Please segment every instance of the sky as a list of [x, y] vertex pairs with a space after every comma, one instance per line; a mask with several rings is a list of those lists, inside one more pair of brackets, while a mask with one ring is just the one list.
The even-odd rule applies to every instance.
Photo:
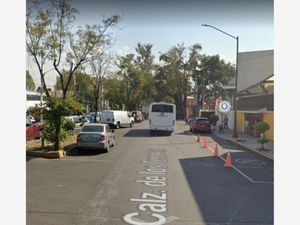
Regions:
[[[87, 0], [83, 1], [77, 0], [73, 0], [73, 6], [79, 10], [74, 27], [87, 24], [100, 24], [104, 16], [108, 16], [116, 14], [122, 18], [117, 30], [114, 30], [115, 43], [111, 51], [115, 54], [122, 55], [130, 53], [135, 53], [135, 48], [138, 43], [145, 44], [153, 44], [152, 52], [155, 57], [155, 62], [158, 62], [158, 54], [165, 52], [172, 47], [182, 43], [187, 47], [197, 43], [202, 44], [202, 54], [214, 55], [218, 54], [224, 60], [235, 64], [236, 56], [236, 39], [226, 35], [218, 31], [208, 27], [201, 26], [201, 24], [209, 24], [230, 34], [239, 37], [239, 52], [253, 51], [274, 49], [274, 7], [273, 0], [186, 0], [184, 1], [174, 0]], [[36, 65], [27, 57], [27, 67], [31, 72], [36, 83], [39, 83], [39, 76], [36, 69]], [[56, 74], [50, 72], [45, 81], [53, 84], [55, 81]], [[32, 0], [27, 0], [27, 7], [30, 7]], [[41, 0], [42, 4], [46, 1]]]

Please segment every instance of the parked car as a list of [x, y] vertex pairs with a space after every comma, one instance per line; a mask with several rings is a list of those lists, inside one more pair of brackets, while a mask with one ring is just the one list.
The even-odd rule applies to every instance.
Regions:
[[[96, 118], [92, 115], [88, 114], [86, 115], [85, 116], [86, 120], [87, 118], [87, 123], [94, 123], [94, 118]], [[96, 120], [96, 122], [97, 122], [97, 121]]]
[[101, 120], [101, 112], [97, 112], [97, 114], [95, 112], [90, 112], [88, 115], [92, 116], [94, 119], [95, 115], [96, 114], [96, 121], [98, 124]]
[[89, 122], [87, 118], [84, 116], [73, 115], [71, 116], [64, 117], [69, 120], [75, 124], [75, 127], [82, 127], [85, 123]]
[[105, 110], [107, 111], [103, 111], [101, 117], [101, 123], [109, 124], [112, 127], [117, 129], [121, 127], [133, 127], [134, 123], [134, 119], [131, 115], [130, 112], [118, 110]]
[[28, 117], [32, 123], [35, 123], [36, 122], [35, 118], [31, 115], [28, 116]]
[[131, 114], [135, 121], [136, 122], [143, 122], [144, 118], [142, 112], [140, 111], [132, 111]]
[[90, 123], [83, 125], [83, 126], [81, 130], [78, 134], [77, 136], [77, 140], [76, 145], [80, 152], [84, 149], [103, 149], [107, 151], [105, 152], [109, 152], [110, 148], [111, 147], [115, 145], [115, 139], [114, 130], [112, 130], [108, 124], [94, 123]]
[[42, 122], [36, 123], [32, 123], [30, 119], [31, 118], [26, 117], [26, 141], [28, 141], [40, 138], [42, 127]]
[[208, 119], [209, 118], [203, 117], [198, 117], [194, 119], [193, 119], [190, 124], [190, 130], [191, 132], [200, 131], [204, 131], [211, 132], [211, 125]]

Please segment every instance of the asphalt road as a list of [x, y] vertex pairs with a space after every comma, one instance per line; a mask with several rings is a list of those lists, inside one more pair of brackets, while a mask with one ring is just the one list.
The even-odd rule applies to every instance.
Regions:
[[[26, 219], [27, 225], [120, 225], [124, 224], [147, 225], [173, 224], [178, 225], [268, 225], [273, 224], [273, 164], [268, 160], [261, 158], [211, 134], [199, 133], [201, 140], [207, 138], [210, 148], [203, 148], [201, 143], [196, 142], [196, 134], [191, 134], [183, 121], [177, 121], [175, 131], [171, 136], [151, 135], [147, 128], [148, 120], [142, 123], [136, 124], [134, 128], [123, 128], [116, 130], [116, 146], [112, 148], [109, 153], [99, 152], [88, 152], [80, 155], [75, 149], [64, 159], [49, 159], [33, 158], [27, 161], [27, 188]], [[224, 162], [228, 151], [231, 151], [233, 168], [224, 168]], [[220, 157], [214, 157], [212, 152], [217, 142], [219, 147]]]

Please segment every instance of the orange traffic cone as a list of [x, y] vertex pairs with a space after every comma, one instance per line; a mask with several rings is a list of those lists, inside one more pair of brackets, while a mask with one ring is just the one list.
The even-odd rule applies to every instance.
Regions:
[[214, 156], [217, 157], [218, 157], [219, 153], [218, 152], [218, 145], [216, 143], [214, 151]]
[[208, 148], [208, 142], [206, 138], [205, 138], [203, 142], [203, 146], [201, 147]]
[[197, 139], [197, 143], [200, 143], [200, 135], [198, 133]]
[[231, 156], [231, 152], [229, 151], [227, 155], [226, 162], [225, 160], [225, 165], [224, 166], [228, 168], [231, 168], [232, 167]]

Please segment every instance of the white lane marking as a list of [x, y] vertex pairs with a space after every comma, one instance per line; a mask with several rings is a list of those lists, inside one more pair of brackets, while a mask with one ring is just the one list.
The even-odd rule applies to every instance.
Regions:
[[[242, 175], [244, 177], [249, 181], [252, 183], [268, 184], [273, 184], [273, 182], [256, 181], [255, 181], [241, 171], [233, 165], [232, 164], [232, 168]], [[197, 140], [197, 137], [195, 136], [190, 132], [188, 133]], [[214, 149], [213, 149], [208, 146], [208, 149], [212, 152], [214, 152]], [[217, 156], [220, 158], [224, 161], [226, 161], [226, 159], [225, 159], [221, 156]], [[201, 141], [200, 142], [201, 144]]]

